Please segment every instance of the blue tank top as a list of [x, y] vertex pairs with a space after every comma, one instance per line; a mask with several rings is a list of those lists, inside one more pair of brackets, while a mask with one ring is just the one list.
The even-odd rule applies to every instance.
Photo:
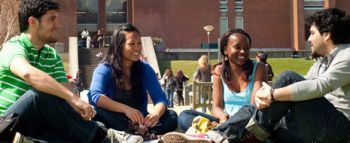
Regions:
[[254, 79], [256, 71], [256, 67], [258, 62], [253, 61], [253, 70], [252, 74], [248, 76], [248, 82], [249, 80], [248, 86], [245, 90], [239, 93], [233, 92], [235, 91], [231, 91], [228, 86], [224, 81], [222, 77], [221, 78], [222, 83], [223, 87], [224, 103], [224, 110], [227, 114], [231, 116], [235, 114], [240, 108], [241, 107], [245, 105], [249, 105], [251, 100], [251, 97], [253, 89], [254, 83]]

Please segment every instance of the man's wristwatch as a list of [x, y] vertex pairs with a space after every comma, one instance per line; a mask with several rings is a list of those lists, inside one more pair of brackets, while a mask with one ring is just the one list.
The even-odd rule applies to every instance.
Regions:
[[274, 102], [275, 101], [273, 93], [274, 93], [274, 89], [272, 87], [270, 90], [270, 98], [271, 102]]

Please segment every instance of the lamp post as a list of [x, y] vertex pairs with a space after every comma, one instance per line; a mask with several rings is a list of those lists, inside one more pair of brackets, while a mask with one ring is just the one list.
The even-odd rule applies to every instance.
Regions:
[[204, 29], [207, 33], [207, 37], [208, 51], [208, 58], [210, 61], [210, 32], [214, 30], [214, 27], [211, 25], [207, 25], [203, 27]]

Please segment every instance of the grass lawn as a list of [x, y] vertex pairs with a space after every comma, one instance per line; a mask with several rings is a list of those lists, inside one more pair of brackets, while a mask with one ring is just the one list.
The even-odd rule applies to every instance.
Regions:
[[[290, 70], [295, 71], [301, 74], [306, 74], [308, 70], [311, 66], [313, 64], [313, 60], [306, 60], [303, 58], [269, 58], [268, 61], [271, 65], [273, 69], [275, 76], [275, 78], [282, 72], [286, 70]], [[166, 68], [170, 68], [172, 69], [174, 74], [181, 68], [184, 72], [190, 79], [189, 83], [193, 82], [192, 81], [192, 77], [197, 65], [197, 60], [178, 60], [176, 61], [159, 61], [159, 67], [162, 74], [162, 75]], [[211, 64], [213, 65], [218, 62], [216, 60], [211, 60]]]

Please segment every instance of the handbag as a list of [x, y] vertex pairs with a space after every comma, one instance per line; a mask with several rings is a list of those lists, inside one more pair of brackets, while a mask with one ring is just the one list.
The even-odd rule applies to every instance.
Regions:
[[0, 142], [11, 142], [15, 135], [16, 131], [16, 126], [19, 120], [19, 115], [15, 113], [13, 113], [7, 116], [0, 117]]

